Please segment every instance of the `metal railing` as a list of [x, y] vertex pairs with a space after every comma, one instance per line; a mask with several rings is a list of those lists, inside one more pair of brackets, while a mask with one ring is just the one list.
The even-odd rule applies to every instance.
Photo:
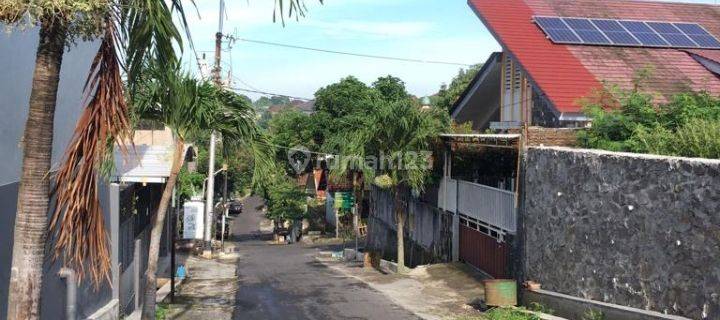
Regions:
[[[470, 182], [445, 178], [441, 183], [439, 195], [439, 206], [447, 211], [460, 213], [467, 216], [497, 227], [510, 233], [515, 233], [517, 228], [517, 212], [515, 204], [515, 192], [504, 190]], [[447, 189], [447, 195], [444, 194]]]

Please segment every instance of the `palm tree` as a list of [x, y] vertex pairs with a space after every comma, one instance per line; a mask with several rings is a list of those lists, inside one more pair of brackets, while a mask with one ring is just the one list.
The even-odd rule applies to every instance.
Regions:
[[[405, 272], [404, 255], [404, 226], [406, 218], [404, 189], [408, 188], [421, 192], [431, 173], [430, 163], [426, 153], [435, 138], [447, 129], [449, 122], [447, 114], [435, 110], [423, 111], [408, 98], [394, 101], [382, 101], [367, 119], [360, 121], [368, 124], [348, 133], [339, 139], [344, 141], [343, 155], [353, 155], [357, 159], [342, 163], [340, 167], [340, 174], [347, 170], [360, 168], [364, 175], [366, 181], [374, 180], [376, 185], [391, 189], [394, 196], [394, 206], [397, 222], [397, 256], [398, 272]], [[378, 161], [379, 168], [369, 168], [362, 162], [365, 156], [374, 156], [387, 161]]]
[[185, 145], [191, 139], [204, 135], [213, 130], [221, 134], [224, 140], [223, 148], [248, 147], [254, 151], [256, 169], [261, 171], [264, 162], [271, 158], [271, 154], [264, 152], [253, 144], [261, 137], [254, 121], [254, 108], [238, 95], [218, 88], [208, 82], [199, 82], [189, 75], [180, 71], [177, 67], [170, 69], [151, 67], [146, 70], [146, 76], [131, 94], [133, 110], [138, 118], [164, 124], [172, 130], [175, 138], [175, 148], [171, 172], [166, 184], [152, 225], [148, 263], [146, 274], [146, 288], [143, 307], [143, 319], [155, 319], [156, 274], [160, 240], [166, 214], [179, 171], [183, 163]]
[[[47, 215], [50, 201], [50, 174], [53, 134], [53, 122], [60, 71], [65, 47], [79, 39], [101, 39], [101, 44], [91, 67], [85, 89], [87, 105], [81, 117], [66, 155], [67, 160], [57, 174], [57, 202], [51, 224], [56, 248], [55, 257], [62, 256], [65, 264], [74, 267], [82, 277], [86, 263], [96, 284], [108, 277], [110, 268], [104, 224], [98, 201], [96, 177], [99, 165], [111, 148], [114, 139], [127, 137], [129, 125], [121, 78], [121, 56], [126, 56], [127, 78], [133, 83], [140, 61], [150, 60], [171, 61], [176, 60], [173, 46], [180, 43], [180, 35], [172, 21], [171, 8], [162, 1], [122, 0], [81, 0], [77, 1], [6, 1], [0, 4], [0, 22], [10, 25], [26, 25], [39, 26], [39, 42], [29, 104], [29, 112], [23, 137], [23, 161], [15, 224], [11, 278], [8, 298], [10, 319], [39, 319], [40, 295], [48, 225]], [[174, 0], [171, 5], [182, 15], [182, 5]]]
[[[61, 65], [65, 47], [78, 39], [100, 39], [101, 43], [86, 81], [85, 94], [87, 103], [78, 123], [62, 164], [57, 173], [54, 193], [57, 200], [49, 228], [55, 247], [55, 258], [62, 257], [64, 264], [77, 270], [81, 280], [87, 270], [96, 286], [104, 279], [109, 280], [110, 262], [103, 217], [99, 203], [97, 179], [100, 167], [117, 142], [123, 151], [127, 151], [123, 143], [129, 139], [130, 126], [121, 77], [124, 69], [128, 85], [132, 89], [144, 64], [150, 61], [155, 64], [174, 64], [178, 59], [175, 48], [182, 48], [181, 35], [173, 20], [173, 12], [177, 12], [187, 32], [187, 25], [181, 0], [85, 0], [63, 1], [40, 0], [36, 1], [4, 1], [0, 3], [0, 22], [10, 25], [24, 25], [39, 26], [40, 34], [27, 119], [23, 139], [23, 161], [15, 223], [11, 276], [8, 299], [8, 319], [37, 319], [40, 315], [40, 298], [48, 225], [47, 216], [51, 193], [49, 176], [51, 164], [54, 113]], [[276, 8], [283, 19], [284, 3], [289, 2], [288, 15], [302, 16], [305, 10], [302, 0], [276, 0]]]

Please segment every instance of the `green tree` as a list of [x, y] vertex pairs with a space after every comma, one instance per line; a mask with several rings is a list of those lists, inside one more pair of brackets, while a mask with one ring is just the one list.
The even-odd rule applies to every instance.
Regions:
[[265, 96], [261, 97], [252, 104], [257, 108], [255, 109], [259, 111], [262, 110], [267, 110], [267, 108], [273, 104], [271, 100], [268, 97]]
[[272, 105], [288, 105], [290, 104], [290, 100], [288, 97], [282, 96], [273, 96], [269, 99]]
[[340, 118], [352, 113], [369, 112], [372, 107], [376, 105], [378, 99], [381, 99], [380, 94], [355, 77], [350, 76], [343, 79], [339, 82], [319, 89], [315, 94], [316, 99], [315, 104], [316, 111], [328, 113], [332, 118]]
[[156, 274], [159, 246], [164, 220], [178, 175], [183, 162], [185, 145], [189, 139], [204, 135], [213, 130], [221, 134], [226, 142], [231, 141], [238, 144], [250, 145], [260, 136], [254, 122], [254, 109], [245, 99], [233, 93], [218, 89], [212, 84], [205, 82], [199, 82], [176, 67], [172, 69], [152, 67], [147, 70], [147, 77], [142, 80], [142, 85], [136, 86], [132, 94], [133, 110], [139, 118], [162, 123], [171, 129], [175, 138], [175, 148], [171, 172], [164, 189], [152, 227], [148, 263], [146, 274], [146, 288], [143, 309], [143, 319], [153, 319], [155, 314]]
[[[380, 103], [365, 121], [370, 124], [384, 124], [360, 126], [348, 131], [337, 139], [344, 142], [337, 144], [343, 146], [342, 152], [348, 160], [341, 163], [338, 174], [341, 175], [354, 168], [360, 168], [367, 182], [374, 179], [376, 185], [391, 189], [394, 195], [394, 207], [397, 219], [398, 267], [400, 272], [404, 271], [404, 226], [406, 219], [405, 199], [403, 189], [408, 188], [421, 192], [427, 180], [431, 175], [429, 152], [433, 140], [441, 133], [446, 132], [449, 127], [449, 118], [444, 110], [435, 108], [428, 111], [422, 111], [409, 98], [397, 101]], [[370, 167], [363, 161], [368, 155], [378, 158], [378, 167]]]
[[278, 174], [271, 178], [271, 183], [267, 186], [266, 199], [267, 210], [266, 217], [274, 221], [276, 225], [288, 220], [297, 220], [303, 217], [307, 208], [307, 194], [299, 188], [294, 180], [282, 174]]
[[461, 69], [455, 77], [454, 77], [449, 85], [443, 84], [440, 90], [435, 97], [431, 99], [434, 106], [450, 111], [453, 106], [460, 96], [468, 86], [472, 80], [478, 73], [482, 66], [481, 64], [471, 66], [467, 69]]
[[98, 200], [96, 177], [101, 163], [112, 149], [112, 140], [128, 138], [129, 126], [121, 76], [121, 62], [127, 67], [126, 77], [132, 85], [136, 79], [138, 67], [144, 60], [175, 61], [174, 45], [181, 46], [181, 37], [174, 23], [170, 6], [178, 10], [182, 20], [183, 11], [179, 0], [169, 2], [132, 0], [124, 1], [100, 0], [56, 1], [43, 0], [39, 1], [4, 1], [0, 6], [0, 22], [21, 28], [28, 26], [38, 26], [40, 35], [32, 84], [28, 115], [24, 133], [23, 164], [19, 193], [14, 235], [12, 269], [8, 299], [10, 319], [35, 319], [40, 317], [40, 297], [48, 222], [47, 213], [49, 208], [50, 180], [46, 177], [50, 171], [53, 135], [53, 124], [59, 78], [64, 49], [78, 40], [99, 39], [100, 46], [89, 72], [85, 93], [88, 102], [76, 129], [64, 163], [57, 174], [57, 201], [50, 225], [55, 240], [56, 256], [62, 256], [65, 264], [77, 270], [81, 279], [87, 269], [96, 284], [109, 277], [109, 254], [102, 215]]
[[285, 109], [274, 116], [269, 122], [269, 131], [272, 137], [273, 143], [292, 147], [300, 145], [310, 148], [314, 148], [314, 135], [311, 116], [298, 111], [294, 109]]
[[396, 101], [406, 99], [410, 96], [406, 90], [405, 83], [399, 78], [389, 75], [385, 77], [381, 77], [372, 84], [372, 87], [378, 91], [386, 101]]

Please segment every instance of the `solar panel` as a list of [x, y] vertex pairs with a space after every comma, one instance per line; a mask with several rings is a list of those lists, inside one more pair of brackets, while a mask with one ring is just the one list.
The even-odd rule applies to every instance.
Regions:
[[665, 22], [648, 22], [647, 24], [653, 29], [668, 42], [671, 46], [682, 47], [698, 47], [695, 43], [679, 29], [674, 26], [673, 24]]
[[577, 35], [582, 39], [585, 44], [611, 44], [610, 40], [594, 25], [588, 19], [572, 18], [564, 18], [564, 20], [570, 28], [574, 30]]
[[634, 37], [640, 41], [642, 45], [647, 46], [662, 47], [669, 46], [669, 43], [667, 42], [648, 26], [644, 22], [636, 21], [619, 21], [619, 23], [627, 29]]
[[631, 35], [619, 22], [615, 20], [597, 19], [590, 19], [594, 25], [598, 27], [614, 44], [625, 45], [640, 45], [640, 42]]
[[558, 17], [534, 17], [535, 21], [551, 40], [556, 43], [627, 46], [674, 48], [695, 48], [720, 49], [720, 40], [710, 33], [701, 25], [694, 23], [682, 23], [594, 18]]
[[565, 24], [561, 18], [549, 17], [536, 17], [535, 20], [537, 24], [541, 27], [550, 38], [553, 42], [560, 43], [583, 43], [574, 32]]
[[720, 41], [719, 41], [702, 27], [700, 25], [688, 23], [674, 23], [675, 26], [682, 31], [696, 43], [701, 47], [708, 48], [720, 48]]

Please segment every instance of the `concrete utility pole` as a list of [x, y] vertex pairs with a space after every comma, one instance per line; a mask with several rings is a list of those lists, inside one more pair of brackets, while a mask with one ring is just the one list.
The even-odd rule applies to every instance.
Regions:
[[[212, 229], [214, 217], [213, 211], [214, 203], [214, 183], [215, 161], [215, 146], [217, 138], [214, 130], [211, 134], [209, 151], [208, 176], [205, 215], [205, 229], [204, 238], [206, 245], [203, 255], [207, 257], [211, 255]], [[215, 64], [212, 75], [215, 83], [218, 87], [222, 87], [221, 70], [221, 55], [223, 31], [224, 0], [220, 0], [219, 5], [219, 15], [218, 32], [216, 33], [215, 56]]]

